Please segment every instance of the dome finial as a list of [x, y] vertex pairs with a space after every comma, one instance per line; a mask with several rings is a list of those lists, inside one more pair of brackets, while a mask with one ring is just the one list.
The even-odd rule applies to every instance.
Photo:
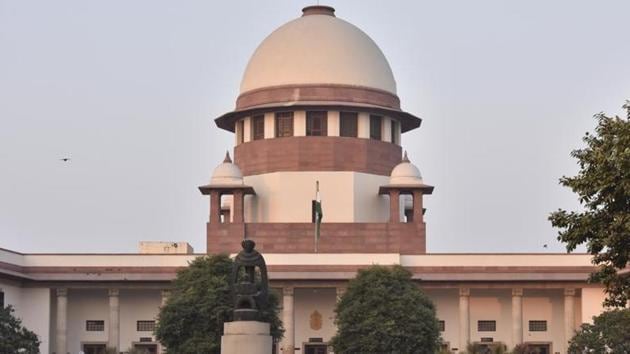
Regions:
[[402, 162], [406, 162], [409, 163], [410, 161], [407, 154], [407, 153], [406, 149], [404, 152], [404, 156], [403, 157]]
[[301, 16], [318, 15], [325, 15], [335, 17], [334, 11], [336, 10], [331, 6], [319, 5], [319, 1], [318, 0], [318, 4], [305, 7], [302, 9], [303, 15]]
[[230, 158], [229, 150], [226, 150], [226, 154], [223, 162], [226, 163], [232, 163], [231, 156]]

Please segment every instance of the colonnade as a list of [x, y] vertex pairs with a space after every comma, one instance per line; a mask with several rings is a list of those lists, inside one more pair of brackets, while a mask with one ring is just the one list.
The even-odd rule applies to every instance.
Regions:
[[[283, 297], [282, 302], [283, 306], [282, 317], [285, 333], [280, 345], [282, 354], [295, 354], [295, 335], [294, 286], [285, 286], [282, 291]], [[68, 288], [56, 288], [56, 303], [55, 354], [68, 354], [67, 336]], [[107, 343], [108, 347], [120, 349], [120, 291], [116, 288], [108, 289], [109, 318], [108, 327], [108, 338]], [[465, 348], [467, 344], [471, 342], [470, 313], [470, 303], [471, 289], [462, 287], [459, 291], [459, 348]], [[523, 288], [512, 288], [511, 293], [511, 332], [513, 344], [523, 343]], [[575, 308], [576, 302], [576, 288], [566, 288], [563, 293], [564, 297], [564, 338], [571, 338], [576, 328], [575, 324], [576, 320]], [[346, 287], [336, 287], [336, 294], [337, 302], [346, 291]], [[164, 305], [169, 294], [165, 289], [161, 294], [161, 304]]]
[[[68, 288], [57, 288], [55, 292], [56, 294], [56, 311], [55, 354], [68, 354], [67, 332], [68, 304]], [[116, 348], [117, 351], [120, 350], [120, 290], [116, 288], [108, 289], [108, 302], [109, 306], [108, 313], [108, 335], [107, 346], [110, 348]], [[161, 291], [161, 304], [164, 305], [169, 294], [167, 290]]]
[[[471, 342], [470, 317], [470, 288], [459, 288], [459, 349], [466, 348], [467, 344]], [[513, 288], [512, 291], [511, 327], [512, 331], [512, 342], [514, 345], [523, 343], [523, 288]], [[576, 329], [575, 322], [576, 322], [575, 311], [575, 301], [576, 289], [567, 287], [564, 291], [564, 338], [568, 341], [573, 335]]]

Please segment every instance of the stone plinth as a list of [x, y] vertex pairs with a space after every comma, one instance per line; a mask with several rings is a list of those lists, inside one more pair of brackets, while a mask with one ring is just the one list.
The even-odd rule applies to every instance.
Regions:
[[253, 321], [236, 321], [224, 323], [224, 334], [221, 341], [221, 354], [271, 354], [272, 348], [272, 338], [270, 335], [270, 327], [269, 323]]

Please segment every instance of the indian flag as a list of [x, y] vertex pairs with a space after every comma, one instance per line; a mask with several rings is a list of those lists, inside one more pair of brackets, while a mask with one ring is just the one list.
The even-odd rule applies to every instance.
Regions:
[[319, 191], [319, 181], [316, 181], [316, 194], [315, 199], [313, 202], [313, 209], [314, 215], [313, 220], [315, 224], [315, 252], [318, 252], [318, 244], [320, 236], [320, 230], [321, 222], [323, 217], [323, 213], [321, 199]]

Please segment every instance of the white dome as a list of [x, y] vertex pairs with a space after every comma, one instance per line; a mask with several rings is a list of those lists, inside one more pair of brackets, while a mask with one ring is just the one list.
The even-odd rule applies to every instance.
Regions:
[[392, 185], [414, 185], [423, 184], [422, 176], [419, 170], [415, 165], [410, 162], [405, 153], [405, 156], [402, 162], [396, 166], [394, 168], [391, 173], [389, 183]]
[[219, 165], [214, 169], [210, 183], [212, 185], [244, 185], [243, 176], [241, 171], [239, 167], [233, 163], [229, 157], [227, 153], [224, 162]]
[[[289, 22], [272, 32], [258, 47], [249, 61], [242, 80], [240, 89], [241, 93], [266, 87], [285, 85], [306, 84], [333, 84], [359, 86], [380, 89], [396, 95], [396, 83], [391, 69], [383, 53], [372, 39], [357, 27], [341, 19], [334, 17], [332, 8], [320, 6], [310, 8], [324, 11], [308, 12], [306, 7], [304, 16]], [[325, 14], [327, 8], [330, 14]]]

